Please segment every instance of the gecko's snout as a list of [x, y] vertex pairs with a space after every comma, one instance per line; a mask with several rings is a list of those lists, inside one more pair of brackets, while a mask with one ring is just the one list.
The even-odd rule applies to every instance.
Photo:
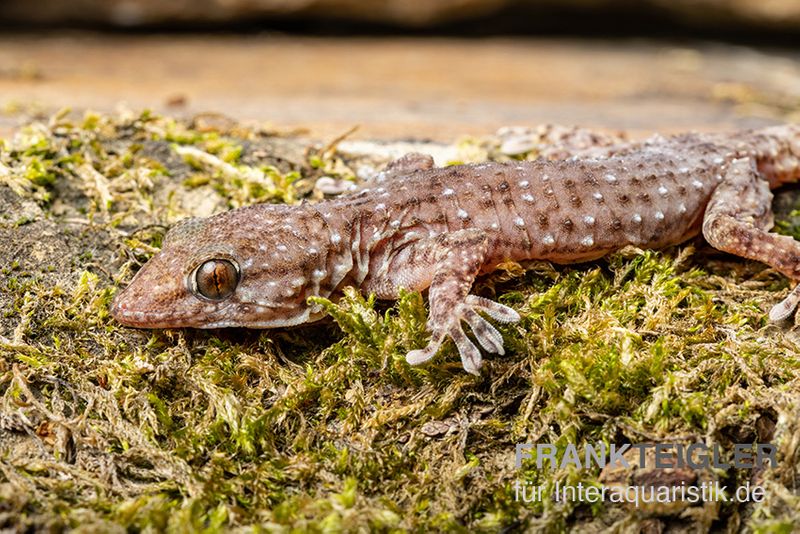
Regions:
[[184, 296], [187, 292], [185, 285], [179, 277], [170, 276], [169, 272], [174, 266], [164, 262], [163, 255], [155, 255], [136, 275], [128, 286], [116, 295], [109, 309], [110, 313], [115, 320], [126, 326], [145, 328], [160, 328], [177, 326], [176, 321], [196, 314], [198, 310], [196, 306], [192, 306]]
[[137, 310], [130, 307], [126, 295], [127, 289], [126, 289], [116, 295], [116, 296], [112, 302], [109, 310], [112, 317], [118, 322], [126, 326], [139, 326], [137, 319], [140, 321], [145, 319], [146, 315], [144, 311]]
[[109, 309], [111, 316], [118, 322], [123, 325], [131, 327], [151, 328], [165, 326], [159, 323], [168, 317], [166, 313], [155, 313], [151, 310], [137, 304], [137, 299], [132, 297], [131, 285], [114, 298]]
[[118, 322], [126, 326], [137, 326], [134, 320], [137, 316], [140, 318], [144, 318], [144, 312], [138, 312], [129, 308], [124, 296], [125, 290], [116, 296], [111, 304], [109, 311], [112, 317]]

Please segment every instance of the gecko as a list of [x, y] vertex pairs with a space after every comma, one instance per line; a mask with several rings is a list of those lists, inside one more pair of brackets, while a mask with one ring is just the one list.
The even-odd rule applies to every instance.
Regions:
[[[455, 344], [466, 372], [478, 374], [483, 360], [479, 346], [489, 353], [504, 354], [503, 337], [489, 319], [508, 324], [521, 320], [517, 310], [469, 292], [475, 279], [508, 261], [548, 260], [559, 265], [594, 260], [629, 245], [644, 249], [662, 249], [701, 234], [714, 249], [767, 264], [795, 282], [800, 280], [800, 242], [772, 232], [771, 190], [800, 178], [800, 125], [785, 125], [731, 133], [692, 133], [569, 149], [570, 157], [434, 167], [432, 157], [411, 153], [389, 164], [380, 179], [349, 195], [300, 205], [260, 204], [228, 211], [204, 219], [192, 218], [180, 222], [166, 233], [162, 247], [115, 298], [109, 310], [121, 324], [141, 328], [280, 328], [313, 322], [325, 316], [322, 308], [307, 297], [339, 298], [347, 285], [382, 299], [397, 299], [401, 290], [428, 291], [430, 340], [424, 348], [412, 350], [405, 357], [412, 366], [431, 360], [448, 337]], [[768, 313], [772, 321], [789, 318], [800, 300], [799, 284]]]

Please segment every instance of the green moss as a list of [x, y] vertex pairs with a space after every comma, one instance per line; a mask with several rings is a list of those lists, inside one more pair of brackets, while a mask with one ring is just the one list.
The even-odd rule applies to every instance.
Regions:
[[[0, 296], [5, 299], [0, 341], [0, 526], [33, 530], [91, 526], [103, 532], [117, 525], [132, 531], [220, 531], [243, 527], [279, 532], [564, 530], [589, 523], [600, 529], [622, 519], [636, 525], [642, 518], [625, 510], [593, 504], [515, 501], [512, 483], [518, 478], [544, 485], [551, 496], [556, 482], [598, 484], [599, 470], [512, 468], [517, 442], [551, 442], [562, 451], [570, 443], [666, 441], [694, 437], [729, 447], [738, 440], [792, 443], [800, 431], [794, 411], [800, 400], [797, 381], [800, 363], [792, 329], [767, 324], [764, 313], [786, 287], [785, 281], [762, 266], [712, 252], [698, 242], [662, 252], [623, 251], [598, 262], [568, 267], [538, 263], [526, 272], [513, 265], [480, 281], [474, 290], [513, 306], [524, 317], [519, 325], [499, 325], [508, 352], [503, 356], [488, 355], [480, 378], [465, 374], [449, 341], [431, 365], [411, 368], [404, 354], [427, 343], [425, 298], [409, 291], [390, 304], [348, 290], [341, 300], [311, 299], [329, 313], [331, 322], [286, 331], [144, 331], [119, 327], [107, 313], [112, 296], [160, 246], [168, 226], [191, 211], [201, 198], [215, 211], [256, 202], [298, 202], [315, 194], [309, 184], [322, 175], [354, 180], [353, 162], [330, 147], [298, 151], [311, 155], [296, 167], [283, 165], [269, 140], [251, 132], [198, 131], [186, 123], [146, 112], [122, 117], [61, 114], [46, 125], [33, 125], [3, 144], [0, 159], [18, 196], [34, 199], [44, 212], [9, 228], [20, 238], [51, 220], [63, 225], [68, 257], [25, 258], [2, 266]], [[786, 461], [769, 476], [768, 499], [759, 505], [721, 508], [719, 526], [739, 520], [757, 532], [781, 532], [793, 529], [795, 504], [788, 482], [798, 475], [794, 462]], [[95, 185], [78, 171], [88, 164], [105, 178], [113, 202], [103, 205]], [[479, 142], [462, 143], [464, 160], [481, 159], [490, 154]], [[727, 473], [730, 479], [747, 478], [749, 472]], [[665, 513], [660, 521], [687, 521]]]

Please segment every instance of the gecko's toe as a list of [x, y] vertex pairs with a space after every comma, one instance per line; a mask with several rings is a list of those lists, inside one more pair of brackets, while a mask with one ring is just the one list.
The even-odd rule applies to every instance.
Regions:
[[431, 346], [429, 344], [426, 348], [422, 349], [416, 349], [411, 351], [407, 353], [406, 358], [407, 363], [413, 366], [419, 365], [424, 363], [430, 360], [435, 354], [437, 350], [431, 350]]
[[480, 368], [482, 364], [482, 357], [478, 349], [466, 335], [459, 324], [450, 331], [450, 336], [453, 340], [459, 352], [464, 370], [473, 375], [480, 375]]
[[[453, 340], [459, 352], [464, 369], [471, 374], [478, 375], [482, 362], [482, 358], [479, 351], [462, 330], [460, 324], [455, 324], [448, 332], [449, 337]], [[435, 336], [425, 348], [410, 351], [406, 356], [406, 361], [411, 365], [420, 365], [432, 359], [436, 354], [443, 341], [443, 336]]]
[[436, 354], [444, 339], [444, 335], [438, 335], [434, 334], [433, 338], [425, 348], [413, 350], [407, 353], [406, 360], [410, 365], [420, 365], [432, 359]]
[[786, 298], [774, 306], [769, 313], [769, 319], [774, 322], [782, 321], [792, 315], [800, 302], [800, 284], [798, 284], [789, 294]]
[[504, 323], [511, 323], [520, 321], [520, 316], [514, 309], [485, 298], [474, 295], [468, 295], [465, 302], [475, 310], [485, 313], [491, 318]]
[[472, 309], [468, 309], [464, 314], [464, 320], [469, 324], [476, 339], [485, 350], [502, 355], [505, 353], [503, 345], [503, 340], [502, 336], [497, 329]]

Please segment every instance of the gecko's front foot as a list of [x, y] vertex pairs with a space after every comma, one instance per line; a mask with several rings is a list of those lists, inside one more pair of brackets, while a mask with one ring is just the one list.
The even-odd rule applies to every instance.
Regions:
[[438, 319], [436, 315], [432, 315], [428, 325], [433, 334], [431, 340], [425, 348], [411, 351], [407, 354], [406, 359], [409, 364], [416, 365], [423, 363], [433, 358], [447, 335], [453, 340], [459, 352], [464, 369], [471, 374], [478, 375], [482, 362], [480, 351], [464, 332], [462, 321], [469, 325], [478, 343], [488, 352], [504, 355], [503, 339], [498, 330], [477, 313], [482, 312], [499, 322], [510, 323], [520, 321], [520, 316], [516, 311], [509, 307], [484, 298], [468, 294], [464, 301], [448, 311], [448, 317], [443, 321]]

